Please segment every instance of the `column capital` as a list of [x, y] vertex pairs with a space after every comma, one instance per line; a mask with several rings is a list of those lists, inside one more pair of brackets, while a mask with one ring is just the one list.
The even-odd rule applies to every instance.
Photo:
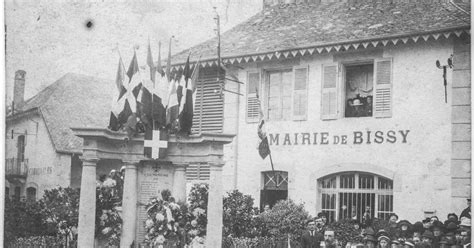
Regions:
[[87, 157], [81, 156], [80, 158], [82, 162], [82, 166], [97, 166], [97, 164], [100, 159], [96, 157]]

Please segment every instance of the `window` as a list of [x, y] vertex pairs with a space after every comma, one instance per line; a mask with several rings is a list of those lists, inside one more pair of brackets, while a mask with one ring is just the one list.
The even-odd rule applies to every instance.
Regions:
[[19, 137], [18, 135], [17, 146], [17, 155], [18, 161], [23, 162], [25, 158], [25, 135], [20, 135]]
[[369, 64], [365, 65], [346, 66], [345, 71], [346, 71], [345, 82], [345, 97], [346, 101], [345, 112], [345, 117], [368, 117], [372, 116], [372, 112], [373, 106], [372, 102], [373, 96], [373, 64]]
[[261, 71], [252, 71], [247, 73], [247, 122], [254, 122], [259, 120], [260, 103], [266, 119], [273, 120], [306, 120], [308, 108], [308, 97], [307, 93], [308, 87], [308, 78], [309, 66], [299, 66], [291, 69], [277, 70], [268, 70], [263, 73], [265, 81], [261, 90], [260, 84], [261, 76]]
[[267, 108], [266, 115], [269, 120], [287, 120], [288, 117], [291, 116], [291, 108], [292, 78], [292, 74], [291, 70], [287, 70], [283, 71], [276, 71], [268, 72], [267, 76], [266, 91], [266, 104]]
[[36, 188], [32, 187], [28, 187], [26, 191], [26, 195], [27, 201], [33, 202], [36, 201]]
[[288, 196], [288, 172], [282, 171], [267, 171], [262, 173], [263, 185], [260, 196], [260, 206], [262, 211], [264, 209], [265, 205], [269, 205], [271, 208], [278, 200], [286, 200]]
[[14, 192], [14, 200], [18, 201], [20, 200], [21, 192], [21, 188], [19, 187], [15, 187]]
[[367, 173], [357, 172], [351, 172], [328, 176], [318, 181], [320, 195], [319, 195], [321, 211], [326, 212], [330, 218], [331, 221], [345, 219], [356, 219], [361, 220], [366, 207], [370, 207], [372, 218], [376, 217], [382, 219], [388, 219], [390, 214], [393, 213], [393, 182], [389, 179], [379, 176]]
[[10, 194], [9, 191], [10, 193], [9, 187], [5, 187], [5, 198], [9, 198]]
[[321, 119], [328, 120], [342, 118], [367, 117], [373, 116], [379, 118], [392, 116], [392, 77], [391, 73], [392, 69], [392, 63], [391, 59], [374, 59], [376, 60], [357, 64], [348, 64], [336, 63], [323, 65], [322, 74]]

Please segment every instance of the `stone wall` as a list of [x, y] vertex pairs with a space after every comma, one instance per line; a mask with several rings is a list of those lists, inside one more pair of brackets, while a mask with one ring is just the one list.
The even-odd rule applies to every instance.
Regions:
[[451, 169], [452, 205], [453, 212], [459, 214], [467, 205], [465, 198], [470, 198], [471, 186], [471, 74], [470, 39], [466, 36], [462, 36], [455, 40], [453, 58], [454, 67], [452, 70], [452, 82], [448, 82], [448, 87], [451, 83], [452, 93], [452, 150]]

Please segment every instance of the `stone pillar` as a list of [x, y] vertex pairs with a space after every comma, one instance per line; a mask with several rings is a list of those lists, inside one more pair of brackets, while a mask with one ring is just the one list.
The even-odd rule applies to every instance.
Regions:
[[94, 247], [95, 220], [96, 206], [96, 168], [99, 158], [92, 158], [82, 157], [82, 173], [80, 193], [79, 213], [78, 228], [78, 247]]
[[223, 217], [223, 195], [222, 172], [222, 168], [224, 164], [216, 163], [210, 163], [210, 180], [209, 184], [208, 207], [207, 214], [208, 220], [207, 224], [206, 247], [222, 247], [222, 239]]
[[172, 191], [172, 195], [175, 199], [177, 203], [180, 201], [185, 202], [186, 200], [186, 168], [189, 164], [173, 164], [174, 170], [174, 174]]
[[123, 191], [122, 212], [122, 221], [123, 219], [121, 238], [120, 247], [125, 248], [130, 248], [136, 237], [137, 213], [138, 192], [137, 179], [138, 175], [137, 170], [138, 161], [124, 161], [125, 168], [124, 185]]

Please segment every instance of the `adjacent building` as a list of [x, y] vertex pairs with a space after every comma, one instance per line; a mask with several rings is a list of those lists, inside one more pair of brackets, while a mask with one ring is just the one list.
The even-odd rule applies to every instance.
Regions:
[[[25, 71], [20, 70], [15, 73], [14, 92], [12, 112], [6, 116], [6, 134], [5, 138], [6, 146], [5, 162], [6, 176], [6, 195], [12, 197], [33, 200], [41, 198], [44, 190], [59, 187], [80, 187], [82, 166], [79, 157], [82, 152], [82, 139], [73, 135], [70, 126], [87, 126], [108, 125], [106, 118], [96, 118], [110, 113], [110, 104], [114, 82], [72, 73], [67, 74], [30, 99], [24, 101], [24, 92], [27, 76]], [[106, 174], [108, 168], [103, 168], [100, 172]]]

